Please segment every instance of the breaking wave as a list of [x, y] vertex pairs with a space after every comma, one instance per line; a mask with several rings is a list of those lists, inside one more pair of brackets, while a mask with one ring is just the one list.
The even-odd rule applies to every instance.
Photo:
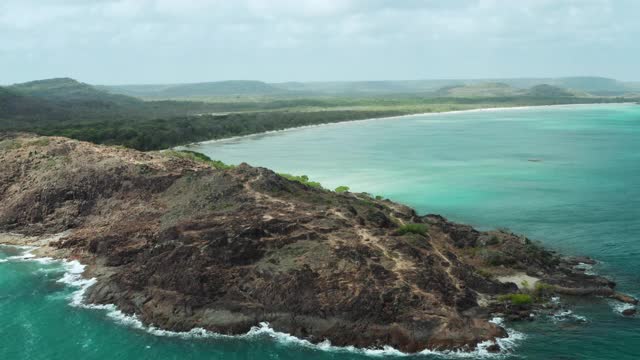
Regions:
[[608, 302], [614, 312], [622, 316], [624, 311], [627, 310], [636, 308], [636, 306], [631, 304], [623, 303], [622, 303], [618, 301], [610, 300]]
[[555, 322], [570, 321], [584, 322], [588, 322], [588, 319], [584, 316], [573, 313], [573, 311], [569, 310], [561, 310], [551, 315], [551, 317]]

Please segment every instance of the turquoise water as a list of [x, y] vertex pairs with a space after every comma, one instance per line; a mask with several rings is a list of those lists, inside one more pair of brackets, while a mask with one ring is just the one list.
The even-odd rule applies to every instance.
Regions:
[[[348, 185], [354, 190], [365, 191], [411, 205], [421, 212], [439, 213], [455, 220], [473, 224], [481, 228], [506, 227], [540, 241], [550, 247], [568, 254], [589, 255], [603, 262], [593, 270], [617, 279], [620, 290], [640, 296], [640, 105], [592, 105], [487, 111], [432, 115], [336, 124], [199, 145], [193, 149], [229, 163], [245, 162], [295, 174], [305, 174], [329, 187]], [[68, 305], [76, 288], [59, 281], [69, 266], [8, 258], [24, 251], [0, 246], [0, 359], [366, 359], [371, 357], [345, 351], [327, 351], [302, 345], [284, 337], [261, 331], [241, 339], [213, 337], [201, 339], [153, 335], [138, 326], [134, 321], [117, 316], [113, 311], [78, 308]], [[542, 318], [535, 322], [507, 324], [523, 336], [507, 359], [640, 359], [640, 318], [623, 318], [615, 304], [606, 300], [578, 301], [562, 298], [562, 302], [570, 305], [574, 313]], [[435, 355], [424, 355], [419, 358], [439, 358]]]

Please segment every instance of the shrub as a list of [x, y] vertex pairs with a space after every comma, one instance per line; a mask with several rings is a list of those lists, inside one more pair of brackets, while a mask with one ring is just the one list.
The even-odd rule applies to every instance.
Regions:
[[177, 151], [171, 150], [164, 152], [167, 154], [178, 157], [192, 160], [193, 161], [202, 163], [207, 164], [217, 169], [230, 169], [236, 167], [233, 165], [228, 165], [221, 161], [217, 160], [213, 160], [206, 155], [198, 152], [187, 150], [179, 150]]
[[291, 181], [299, 182], [300, 183], [311, 187], [314, 188], [322, 189], [323, 188], [319, 182], [310, 181], [308, 176], [305, 175], [297, 176], [285, 173], [279, 173], [279, 175]]
[[493, 266], [508, 265], [512, 265], [516, 263], [516, 259], [510, 255], [499, 251], [486, 251], [483, 255], [486, 264]]
[[347, 192], [351, 189], [347, 186], [338, 186], [335, 190], [335, 192], [341, 193], [346, 192]]
[[476, 272], [479, 275], [487, 279], [491, 279], [493, 278], [493, 274], [490, 272], [484, 269], [477, 269]]
[[49, 145], [51, 139], [44, 137], [32, 141], [27, 144], [30, 146], [45, 146]]
[[10, 150], [17, 149], [21, 148], [22, 144], [19, 140], [8, 139], [10, 140], [6, 140], [0, 141], [0, 151], [3, 150]]
[[411, 224], [407, 224], [400, 226], [400, 227], [397, 232], [399, 235], [403, 235], [411, 233], [414, 234], [420, 234], [418, 235], [426, 236], [428, 229], [427, 225], [418, 223], [413, 223]]
[[533, 299], [530, 295], [526, 294], [508, 294], [504, 295], [500, 295], [498, 298], [499, 301], [508, 302], [509, 302], [514, 305], [525, 305], [533, 303]]
[[554, 289], [554, 287], [553, 286], [542, 282], [543, 281], [538, 281], [535, 285], [533, 293], [536, 298], [538, 299], [542, 299], [546, 297], [551, 295]]
[[375, 198], [377, 200], [381, 200], [384, 198], [382, 196], [378, 195], [376, 195]]
[[500, 239], [494, 234], [495, 235], [491, 235], [491, 236], [487, 242], [487, 245], [496, 245], [500, 243]]

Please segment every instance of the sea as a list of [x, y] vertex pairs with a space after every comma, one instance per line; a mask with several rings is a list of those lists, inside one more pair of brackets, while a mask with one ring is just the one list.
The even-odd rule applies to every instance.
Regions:
[[[553, 250], [569, 255], [589, 255], [600, 262], [587, 270], [616, 280], [620, 291], [640, 297], [640, 104], [604, 104], [494, 109], [408, 116], [329, 124], [191, 145], [187, 148], [231, 164], [246, 163], [296, 175], [306, 175], [329, 189], [345, 185], [352, 191], [366, 192], [412, 206], [421, 214], [434, 213], [484, 229], [503, 228], [523, 234]], [[226, 359], [368, 359], [383, 358], [448, 359], [452, 358], [553, 359], [640, 359], [640, 317], [625, 317], [620, 314], [626, 307], [608, 299], [556, 298], [562, 308], [528, 322], [505, 322], [500, 318], [493, 319], [507, 328], [511, 336], [501, 342], [504, 351], [500, 354], [487, 353], [484, 345], [472, 351], [455, 353], [432, 351], [407, 356], [392, 348], [376, 349], [339, 348], [328, 343], [314, 344], [272, 330], [268, 324], [259, 324], [246, 335], [231, 337], [196, 329], [186, 333], [174, 333], [141, 324], [135, 316], [126, 316], [112, 306], [93, 306], [83, 303], [82, 293], [93, 281], [81, 277], [82, 264], [34, 257], [28, 247], [0, 246], [0, 359]]]

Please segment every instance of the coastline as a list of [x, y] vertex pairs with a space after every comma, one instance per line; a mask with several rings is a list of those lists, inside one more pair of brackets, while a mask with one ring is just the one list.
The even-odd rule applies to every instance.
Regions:
[[[416, 353], [407, 353], [387, 345], [380, 348], [361, 348], [353, 346], [334, 346], [328, 340], [318, 343], [314, 343], [287, 333], [276, 331], [266, 321], [253, 326], [246, 334], [230, 335], [214, 332], [201, 328], [193, 328], [187, 331], [174, 331], [163, 329], [143, 323], [136, 314], [126, 314], [114, 304], [92, 304], [85, 301], [88, 290], [99, 281], [96, 277], [90, 277], [89, 265], [81, 263], [78, 259], [71, 260], [67, 258], [70, 254], [61, 252], [49, 246], [49, 242], [60, 239], [66, 234], [58, 234], [46, 237], [30, 237], [17, 234], [0, 232], [0, 246], [14, 247], [23, 250], [22, 254], [8, 258], [1, 262], [18, 262], [31, 261], [46, 264], [58, 262], [65, 272], [56, 282], [64, 284], [68, 287], [75, 289], [68, 297], [68, 306], [80, 309], [105, 312], [105, 316], [117, 325], [136, 330], [143, 331], [154, 336], [186, 340], [209, 339], [223, 339], [250, 340], [262, 337], [269, 337], [272, 341], [285, 345], [291, 345], [326, 352], [368, 356], [368, 357], [391, 356], [399, 357], [429, 355], [455, 359], [472, 357], [483, 358], [501, 357], [507, 352], [512, 352], [527, 335], [504, 326], [504, 318], [496, 317], [492, 318], [490, 322], [502, 327], [507, 331], [508, 336], [478, 343], [475, 348], [467, 350], [444, 350], [426, 349]], [[491, 351], [491, 346], [499, 345], [500, 352]], [[40, 246], [25, 245], [35, 240]]]
[[640, 105], [634, 101], [626, 102], [598, 103], [563, 104], [545, 105], [506, 106], [504, 107], [485, 107], [463, 110], [456, 110], [436, 112], [429, 112], [392, 116], [368, 118], [369, 119], [346, 120], [342, 121], [300, 126], [287, 128], [280, 130], [273, 130], [244, 135], [194, 142], [169, 148], [161, 151], [172, 150], [188, 149], [196, 146], [217, 143], [233, 141], [247, 138], [258, 137], [273, 134], [321, 127], [364, 122], [393, 120], [397, 120], [414, 117], [433, 116], [480, 112], [494, 112], [514, 110], [540, 109], [553, 108], [567, 108], [596, 106], [619, 105]]
[[[481, 343], [509, 337], [505, 329], [489, 321], [494, 313], [511, 314], [512, 308], [497, 296], [517, 292], [517, 284], [497, 282], [493, 277], [499, 271], [521, 269], [538, 274], [543, 281], [570, 289], [601, 289], [597, 295], [612, 295], [615, 284], [603, 278], [571, 272], [575, 264], [553, 254], [515, 234], [503, 231], [483, 232], [436, 215], [420, 215], [404, 205], [352, 193], [341, 194], [312, 188], [285, 179], [267, 169], [243, 165], [223, 171], [184, 158], [105, 147], [61, 138], [19, 138], [13, 148], [1, 154], [9, 165], [8, 179], [25, 189], [5, 195], [5, 226], [25, 234], [46, 236], [6, 235], [14, 245], [44, 245], [36, 253], [86, 264], [82, 269], [88, 283], [82, 294], [91, 307], [117, 306], [118, 311], [168, 331], [179, 332], [202, 327], [214, 333], [242, 335], [260, 323], [269, 322], [276, 331], [320, 344], [327, 340], [340, 347], [377, 348], [387, 344], [408, 353], [419, 353], [425, 349], [469, 350]], [[477, 248], [512, 254], [514, 263], [502, 268], [487, 268], [485, 259], [467, 250]], [[358, 309], [383, 309], [388, 302], [379, 293], [387, 293], [396, 304], [392, 311], [362, 311]], [[38, 195], [48, 188], [53, 178], [59, 186], [48, 196], [25, 197], [31, 191]], [[51, 167], [49, 159], [64, 151], [64, 166]], [[24, 209], [47, 209], [52, 216], [32, 217]], [[518, 308], [517, 319], [530, 318], [535, 307]], [[358, 300], [345, 309], [342, 304], [353, 299], [353, 288], [358, 289]], [[409, 234], [401, 232], [406, 224], [417, 224]], [[180, 312], [174, 312], [176, 304], [192, 304]], [[334, 289], [332, 297], [317, 298], [328, 289]], [[442, 279], [436, 284], [423, 280], [435, 277]], [[336, 274], [333, 262], [341, 263], [341, 271]], [[591, 297], [593, 292], [575, 294]], [[253, 304], [246, 307], [248, 295]], [[210, 208], [212, 203], [225, 207]], [[426, 309], [416, 304], [428, 304]]]

